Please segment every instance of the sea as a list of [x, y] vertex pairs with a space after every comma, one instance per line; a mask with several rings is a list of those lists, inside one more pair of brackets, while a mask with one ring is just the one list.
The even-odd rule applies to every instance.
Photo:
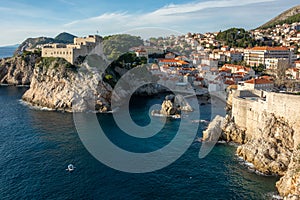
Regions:
[[[184, 154], [172, 164], [162, 169], [146, 173], [131, 173], [119, 171], [103, 164], [90, 154], [81, 141], [75, 127], [73, 114], [34, 108], [25, 104], [20, 100], [27, 87], [0, 86], [0, 199], [127, 199], [131, 200], [140, 199], [217, 199], [221, 200], [228, 199], [271, 199], [275, 192], [275, 183], [279, 177], [259, 175], [253, 170], [235, 154], [237, 146], [233, 144], [217, 144], [205, 158], [200, 159], [198, 155], [201, 147], [201, 142], [195, 140]], [[180, 119], [167, 120], [163, 133], [149, 140], [142, 141], [125, 136], [114, 121], [112, 114], [96, 114], [106, 133], [107, 137], [115, 143], [135, 151], [146, 151], [160, 148], [168, 143], [174, 136], [174, 127], [179, 127]], [[159, 95], [147, 98], [139, 97], [133, 97], [130, 102], [130, 114], [133, 119], [140, 124], [149, 124], [149, 108], [153, 105], [162, 103], [165, 95]], [[211, 104], [201, 104], [199, 119], [211, 120]], [[195, 139], [202, 136], [202, 132], [207, 127], [207, 123], [199, 122], [199, 127]], [[67, 166], [71, 163], [77, 168], [72, 172], [66, 171]], [[220, 108], [226, 106], [219, 102]]]
[[0, 47], [0, 59], [2, 58], [11, 57], [14, 53], [18, 45], [14, 45], [10, 46], [4, 46]]

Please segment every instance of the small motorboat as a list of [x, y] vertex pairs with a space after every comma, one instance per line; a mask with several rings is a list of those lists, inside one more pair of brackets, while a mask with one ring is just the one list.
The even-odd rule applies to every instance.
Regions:
[[70, 172], [74, 171], [75, 168], [73, 164], [70, 164], [68, 165], [66, 170]]
[[180, 119], [182, 117], [178, 114], [174, 115], [171, 115], [172, 118], [176, 119]]

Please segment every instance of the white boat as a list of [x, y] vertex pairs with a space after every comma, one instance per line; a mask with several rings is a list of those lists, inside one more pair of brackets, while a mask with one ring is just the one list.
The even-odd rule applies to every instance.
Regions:
[[70, 172], [74, 171], [75, 168], [73, 164], [70, 164], [68, 165], [66, 170]]

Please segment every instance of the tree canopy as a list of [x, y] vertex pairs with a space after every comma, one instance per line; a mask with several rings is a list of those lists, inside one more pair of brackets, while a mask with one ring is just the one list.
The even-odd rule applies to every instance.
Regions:
[[103, 45], [103, 49], [104, 53], [107, 57], [110, 60], [114, 60], [118, 58], [121, 55], [129, 51], [130, 48], [139, 46], [143, 45], [143, 41], [140, 37], [128, 35], [129, 34], [120, 34], [116, 35], [108, 36], [104, 37]]
[[220, 32], [219, 33], [216, 38], [216, 39], [220, 41], [225, 45], [232, 47], [241, 47], [245, 48], [255, 46], [256, 42], [252, 37], [250, 32], [246, 31], [242, 28], [233, 28]]

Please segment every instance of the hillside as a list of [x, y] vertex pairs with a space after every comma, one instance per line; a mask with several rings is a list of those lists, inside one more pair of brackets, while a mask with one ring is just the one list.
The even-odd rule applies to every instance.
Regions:
[[247, 31], [241, 28], [233, 28], [226, 30], [219, 33], [216, 38], [217, 40], [222, 42], [223, 45], [226, 45], [230, 47], [241, 47], [245, 48], [255, 46], [256, 43], [254, 39], [252, 39], [251, 34]]
[[73, 35], [69, 33], [64, 32], [62, 33], [61, 33], [54, 38], [54, 40], [58, 43], [73, 43], [74, 39], [76, 36]]
[[259, 29], [265, 29], [273, 27], [277, 25], [280, 25], [285, 23], [289, 23], [300, 22], [300, 5], [298, 5], [282, 13], [274, 18], [268, 22], [259, 27]]

